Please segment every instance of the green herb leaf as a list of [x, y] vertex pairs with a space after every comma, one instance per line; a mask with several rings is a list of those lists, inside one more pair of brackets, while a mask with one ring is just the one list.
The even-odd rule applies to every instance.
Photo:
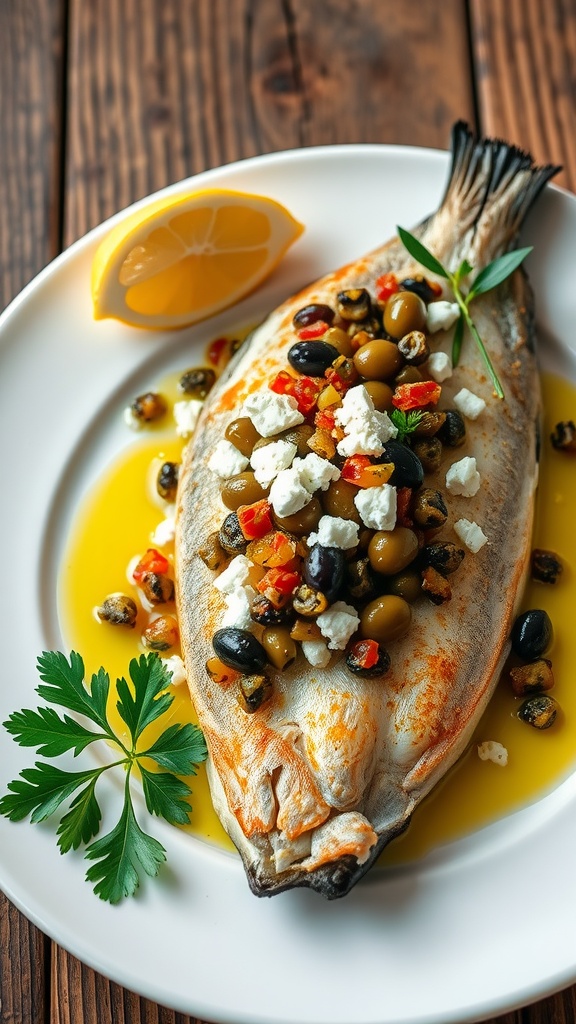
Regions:
[[67, 772], [45, 762], [37, 762], [33, 768], [23, 769], [19, 778], [9, 783], [8, 788], [11, 792], [0, 798], [0, 813], [8, 817], [13, 821], [21, 821], [29, 815], [34, 823], [44, 820], [56, 811], [62, 802], [67, 799], [83, 784], [99, 774], [103, 769], [94, 769], [73, 773]]
[[97, 861], [87, 870], [86, 879], [94, 884], [94, 892], [102, 899], [114, 904], [118, 903], [122, 898], [133, 895], [139, 884], [138, 867], [150, 876], [156, 876], [165, 858], [165, 850], [157, 840], [143, 832], [136, 819], [130, 795], [127, 778], [123, 811], [117, 825], [107, 834], [90, 845], [86, 850], [86, 859]]
[[106, 733], [110, 732], [106, 715], [106, 704], [109, 686], [109, 678], [102, 668], [92, 680], [92, 691], [88, 691], [84, 684], [84, 664], [80, 655], [73, 651], [68, 662], [64, 654], [52, 651], [43, 653], [38, 659], [37, 665], [40, 677], [46, 685], [40, 685], [37, 689], [38, 694], [52, 704], [61, 705], [74, 712], [82, 714], [101, 727]]
[[169, 727], [158, 737], [151, 747], [140, 753], [139, 757], [149, 757], [155, 760], [158, 765], [178, 775], [185, 775], [196, 774], [196, 766], [205, 760], [207, 756], [206, 744], [202, 732], [194, 725], [188, 723], [184, 725], [175, 724]]
[[423, 412], [414, 410], [408, 412], [398, 409], [393, 409], [389, 415], [392, 422], [398, 431], [397, 440], [401, 442], [417, 428], [423, 417]]
[[188, 824], [191, 808], [186, 798], [192, 794], [189, 786], [170, 772], [152, 772], [145, 768], [143, 764], [139, 763], [146, 805], [149, 812], [164, 818], [172, 824]]
[[171, 676], [158, 656], [153, 654], [143, 655], [138, 660], [132, 659], [128, 667], [134, 690], [133, 694], [125, 679], [118, 680], [116, 686], [119, 697], [117, 707], [120, 715], [130, 731], [132, 742], [136, 743], [144, 728], [163, 714], [172, 704], [173, 696], [166, 691], [170, 684]]
[[82, 844], [86, 844], [97, 834], [101, 819], [101, 811], [95, 795], [95, 789], [98, 776], [95, 775], [86, 787], [78, 793], [72, 802], [69, 811], [63, 816], [57, 829], [58, 845], [63, 854], [71, 849], [76, 849]]
[[461, 280], [469, 274], [474, 268], [470, 264], [465, 258], [461, 263], [455, 275], [455, 279], [458, 284], [460, 284]]
[[107, 734], [97, 734], [88, 730], [66, 715], [62, 718], [51, 708], [40, 707], [35, 711], [26, 709], [13, 713], [3, 725], [19, 745], [38, 747], [38, 753], [45, 757], [55, 757], [73, 749], [76, 756], [87, 746], [99, 738], [107, 738]]
[[488, 292], [501, 283], [515, 271], [531, 251], [533, 247], [527, 247], [506, 253], [488, 264], [477, 276], [473, 282], [467, 297], [467, 303], [479, 295]]
[[400, 238], [405, 247], [412, 256], [423, 266], [427, 269], [447, 279], [451, 276], [439, 261], [416, 237], [406, 230], [397, 225], [397, 231]]
[[464, 333], [464, 323], [465, 323], [463, 314], [461, 313], [456, 325], [452, 345], [452, 361], [453, 367], [457, 366], [459, 361]]

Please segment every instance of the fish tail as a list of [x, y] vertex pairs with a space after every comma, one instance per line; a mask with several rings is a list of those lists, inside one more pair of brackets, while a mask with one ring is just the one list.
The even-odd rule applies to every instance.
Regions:
[[512, 246], [526, 215], [544, 186], [562, 168], [551, 164], [537, 166], [529, 153], [514, 145], [492, 138], [477, 138], [464, 121], [458, 121], [452, 128], [452, 159], [449, 177], [443, 201], [437, 216], [439, 223], [436, 227], [452, 225], [459, 237], [451, 239], [459, 257], [467, 256], [466, 247], [474, 258], [473, 265], [485, 264]]

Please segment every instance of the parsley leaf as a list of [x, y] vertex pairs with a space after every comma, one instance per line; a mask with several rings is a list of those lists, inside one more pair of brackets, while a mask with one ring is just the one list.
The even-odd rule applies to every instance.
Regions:
[[413, 432], [421, 422], [423, 415], [422, 411], [413, 410], [406, 412], [399, 409], [395, 409], [389, 414], [392, 422], [398, 431], [396, 440], [403, 442], [407, 436]]
[[[147, 810], [174, 824], [187, 824], [191, 809], [188, 799], [192, 790], [180, 776], [196, 775], [196, 766], [208, 756], [202, 732], [194, 724], [170, 724], [145, 751], [136, 746], [143, 730], [169, 710], [174, 697], [168, 692], [171, 675], [155, 652], [129, 662], [129, 682], [123, 678], [116, 681], [117, 708], [128, 729], [132, 745], [128, 746], [114, 731], [106, 715], [111, 681], [103, 667], [92, 677], [89, 689], [84, 683], [84, 664], [79, 654], [72, 652], [69, 660], [60, 652], [44, 652], [37, 661], [41, 682], [36, 691], [48, 701], [87, 718], [99, 728], [94, 733], [68, 715], [61, 716], [50, 707], [14, 712], [3, 725], [19, 745], [37, 747], [40, 756], [51, 758], [72, 751], [76, 757], [92, 742], [103, 739], [121, 752], [114, 761], [82, 771], [69, 772], [41, 760], [8, 784], [8, 792], [0, 798], [0, 813], [15, 822], [30, 817], [31, 822], [43, 821], [55, 813], [65, 801], [72, 801], [56, 827], [57, 842], [62, 854], [86, 844], [85, 857], [94, 862], [85, 875], [99, 897], [114, 903], [136, 891], [141, 873], [156, 875], [166, 856], [159, 841], [145, 833], [136, 819], [131, 793], [131, 774], [138, 766]], [[91, 842], [98, 833], [103, 815], [95, 793], [98, 780], [106, 770], [122, 765], [126, 773], [123, 807], [118, 824], [106, 835]], [[142, 763], [145, 759], [155, 762], [159, 772]]]

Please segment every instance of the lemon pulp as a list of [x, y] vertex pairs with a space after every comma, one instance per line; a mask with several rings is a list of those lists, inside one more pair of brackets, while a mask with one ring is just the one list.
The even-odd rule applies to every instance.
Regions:
[[[576, 747], [576, 688], [574, 681], [576, 642], [572, 610], [576, 605], [576, 579], [570, 565], [573, 544], [573, 511], [576, 506], [576, 476], [573, 472], [572, 456], [553, 450], [548, 440], [556, 421], [575, 418], [576, 390], [571, 384], [550, 375], [542, 376], [545, 410], [542, 457], [533, 546], [552, 550], [563, 559], [564, 572], [555, 586], [529, 582], [524, 596], [522, 608], [545, 608], [554, 623], [555, 637], [551, 657], [556, 684], [552, 692], [563, 710], [553, 726], [541, 733], [516, 718], [518, 703], [503, 677], [476, 731], [471, 747], [417, 810], [407, 831], [386, 849], [379, 862], [388, 865], [413, 861], [438, 846], [468, 834], [543, 795], [573, 769]], [[107, 469], [80, 510], [62, 566], [59, 583], [59, 608], [66, 645], [82, 653], [89, 673], [103, 665], [113, 678], [125, 674], [129, 660], [140, 653], [139, 629], [114, 628], [98, 621], [92, 612], [108, 593], [127, 588], [126, 570], [130, 560], [150, 546], [150, 536], [163, 515], [147, 484], [151, 462], [157, 458], [179, 461], [182, 443], [153, 432], [146, 441], [138, 442]], [[193, 790], [190, 832], [226, 848], [234, 849], [212, 807], [205, 772], [203, 767], [191, 783]], [[489, 739], [499, 741], [509, 750], [506, 768], [478, 759], [476, 743]], [[185, 685], [174, 688], [175, 700], [169, 713], [172, 721], [196, 721]]]

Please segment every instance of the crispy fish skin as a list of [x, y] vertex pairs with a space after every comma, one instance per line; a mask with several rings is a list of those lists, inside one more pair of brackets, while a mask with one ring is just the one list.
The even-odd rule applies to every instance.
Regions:
[[[248, 394], [263, 387], [286, 363], [287, 350], [294, 341], [292, 316], [310, 302], [333, 304], [337, 291], [362, 286], [373, 292], [376, 278], [390, 270], [405, 278], [420, 270], [396, 237], [380, 249], [322, 279], [280, 306], [257, 330], [211, 394], [183, 460], [177, 505], [176, 565], [178, 613], [189, 687], [210, 751], [209, 777], [214, 804], [223, 824], [240, 851], [251, 888], [258, 895], [270, 895], [295, 886], [309, 886], [331, 899], [345, 895], [369, 868], [386, 844], [407, 827], [413, 810], [463, 752], [492, 693], [508, 651], [508, 637], [528, 566], [537, 471], [537, 446], [540, 394], [536, 362], [532, 295], [525, 274], [519, 271], [493, 292], [474, 300], [473, 316], [506, 394], [504, 403], [493, 396], [483, 363], [471, 341], [466, 341], [461, 364], [443, 385], [442, 408], [451, 408], [453, 395], [465, 386], [488, 402], [462, 447], [446, 450], [438, 475], [426, 477], [426, 485], [443, 487], [447, 467], [467, 455], [475, 456], [483, 484], [475, 497], [448, 496], [449, 518], [438, 539], [456, 539], [452, 525], [461, 517], [479, 523], [490, 541], [475, 555], [468, 555], [453, 581], [453, 599], [444, 606], [421, 601], [414, 606], [410, 633], [388, 645], [393, 667], [382, 680], [352, 676], [340, 651], [326, 669], [313, 669], [301, 656], [284, 672], [271, 671], [275, 695], [257, 713], [246, 715], [232, 689], [223, 689], [209, 678], [205, 668], [225, 604], [197, 552], [209, 534], [220, 527], [224, 514], [217, 478], [206, 467], [211, 453]], [[513, 245], [525, 215], [556, 167], [534, 168], [530, 156], [500, 141], [475, 139], [461, 122], [453, 130], [452, 166], [445, 196], [438, 212], [413, 231], [452, 270], [466, 257], [477, 271]]]

